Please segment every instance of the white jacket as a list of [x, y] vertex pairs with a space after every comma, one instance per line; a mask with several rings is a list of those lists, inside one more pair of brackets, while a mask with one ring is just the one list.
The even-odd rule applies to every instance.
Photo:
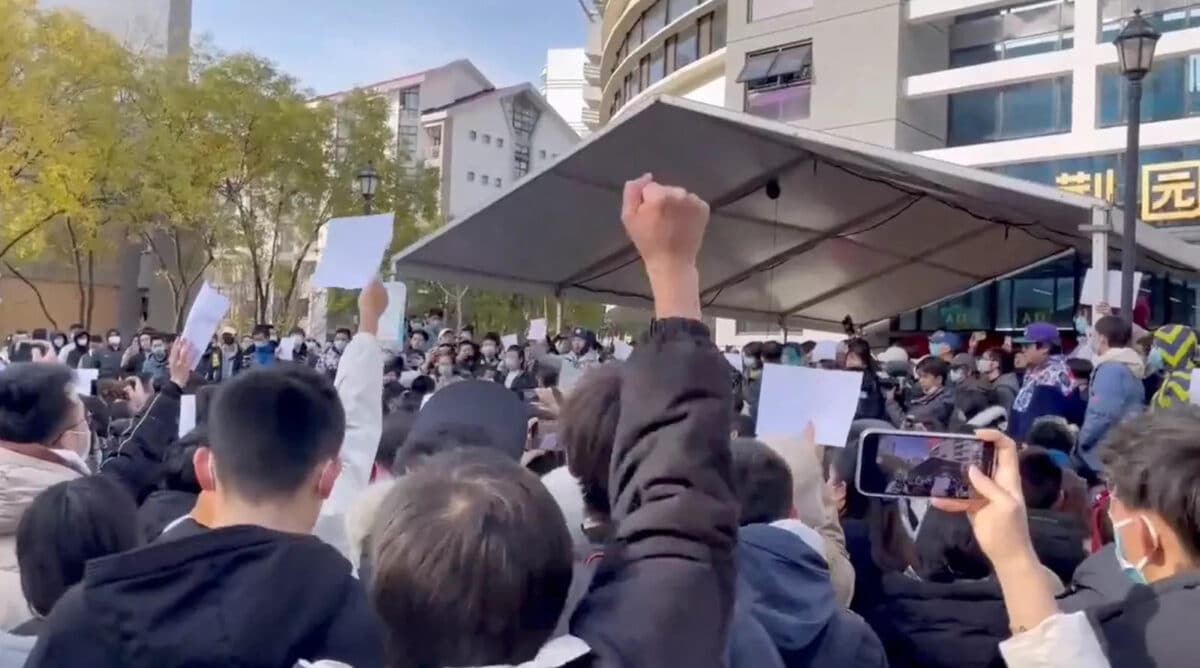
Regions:
[[15, 536], [20, 518], [38, 494], [52, 485], [80, 477], [80, 473], [68, 467], [21, 454], [0, 447], [0, 631], [6, 631], [28, 620], [31, 614], [20, 586], [20, 577], [16, 557]]
[[346, 347], [339, 363], [335, 385], [346, 415], [346, 430], [340, 454], [341, 470], [330, 495], [325, 501], [313, 532], [317, 536], [337, 549], [350, 560], [355, 555], [346, 532], [345, 517], [358, 497], [368, 486], [382, 430], [383, 351], [375, 335], [359, 332]]
[[1094, 631], [1084, 611], [1069, 614], [1062, 613], [1051, 616], [1036, 627], [1000, 643], [999, 648], [1008, 668], [1111, 668], [1102, 650]]

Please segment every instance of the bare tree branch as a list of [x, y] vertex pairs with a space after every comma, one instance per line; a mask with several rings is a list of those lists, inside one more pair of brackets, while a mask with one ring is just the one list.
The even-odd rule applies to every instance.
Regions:
[[43, 313], [54, 329], [57, 330], [60, 328], [57, 322], [51, 314], [41, 293], [39, 288], [14, 267], [11, 263], [5, 261], [4, 265], [8, 270], [12, 274], [33, 291]]

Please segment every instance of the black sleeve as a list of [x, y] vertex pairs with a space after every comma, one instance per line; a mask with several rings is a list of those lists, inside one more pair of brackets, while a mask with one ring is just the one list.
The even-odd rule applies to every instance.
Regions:
[[385, 666], [383, 631], [378, 618], [367, 597], [364, 585], [358, 580], [350, 578], [353, 582], [349, 585], [340, 611], [328, 629], [324, 647], [317, 659], [329, 659], [357, 667]]
[[166, 381], [141, 414], [134, 418], [131, 430], [122, 437], [113, 455], [101, 465], [100, 474], [110, 476], [122, 485], [139, 501], [154, 488], [161, 474], [161, 467], [164, 449], [178, 437], [181, 389], [173, 381]]
[[638, 347], [623, 368], [621, 408], [610, 472], [610, 497], [616, 528], [614, 542], [599, 565], [588, 594], [572, 619], [571, 632], [588, 643], [601, 666], [686, 666], [690, 668], [722, 665], [734, 596], [737, 507], [731, 486], [729, 442], [732, 398], [726, 363], [701, 323], [682, 320], [658, 322], [650, 339]]
[[67, 591], [55, 605], [38, 636], [38, 640], [25, 664], [25, 668], [56, 668], [64, 666], [87, 666], [91, 668], [117, 668], [122, 664], [111, 654], [103, 638], [99, 637], [91, 623], [91, 617], [86, 609], [81, 585], [76, 585]]

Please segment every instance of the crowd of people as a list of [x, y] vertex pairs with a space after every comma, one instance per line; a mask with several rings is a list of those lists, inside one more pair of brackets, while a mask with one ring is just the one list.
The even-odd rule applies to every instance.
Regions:
[[[589, 330], [506, 347], [498, 334], [448, 329], [439, 310], [412, 324], [402, 349], [387, 350], [378, 337], [388, 292], [375, 280], [358, 295], [358, 331], [338, 330], [325, 346], [297, 329], [282, 338], [265, 325], [242, 337], [230, 328], [202, 347], [149, 331], [126, 343], [119, 332], [14, 332], [0, 374], [0, 668], [143, 666], [561, 667], [614, 666], [1081, 668], [1192, 666], [1187, 612], [1200, 604], [1200, 409], [1188, 405], [1196, 335], [1175, 324], [1136, 337], [1133, 323], [1111, 312], [1085, 315], [1086, 350], [1064, 357], [1057, 327], [1036, 322], [1010, 343], [937, 332], [923, 357], [899, 346], [874, 351], [867, 341], [750, 344], [733, 369], [702, 323], [697, 257], [708, 221], [708, 205], [683, 189], [658, 184], [648, 175], [626, 184], [621, 219], [646, 268], [656, 317], [626, 360], [604, 349]], [[928, 501], [866, 497], [854, 487], [858, 432], [875, 427], [970, 433], [993, 442], [997, 456], [990, 478], [971, 468], [972, 499]], [[817, 445], [811, 425], [803, 434], [756, 434], [763, 370], [770, 363], [862, 371], [863, 381], [850, 440]], [[196, 427], [180, 435], [180, 406], [186, 394], [195, 394]], [[92, 393], [80, 393], [75, 369], [99, 369]]]

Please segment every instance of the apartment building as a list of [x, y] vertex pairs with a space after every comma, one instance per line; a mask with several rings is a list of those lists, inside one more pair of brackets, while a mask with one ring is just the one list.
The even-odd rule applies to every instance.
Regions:
[[565, 49], [550, 49], [547, 53], [547, 62], [542, 74], [540, 92], [547, 102], [568, 124], [579, 136], [585, 136], [589, 130], [583, 119], [583, 111], [585, 107], [584, 93], [587, 88], [584, 71], [587, 64], [587, 57], [584, 47]]

